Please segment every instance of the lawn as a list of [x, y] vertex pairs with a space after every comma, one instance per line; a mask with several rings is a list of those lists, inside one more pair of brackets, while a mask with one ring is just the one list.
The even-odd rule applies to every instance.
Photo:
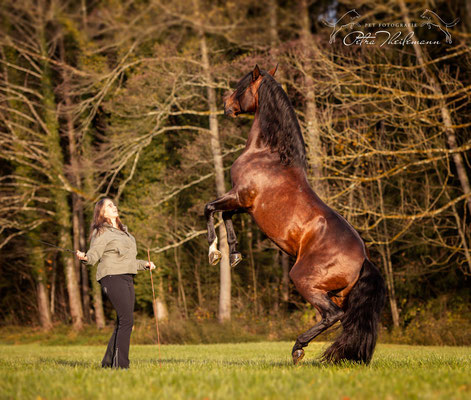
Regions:
[[391, 345], [379, 345], [370, 366], [347, 364], [333, 366], [319, 363], [317, 358], [325, 344], [313, 343], [306, 350], [306, 356], [300, 366], [292, 366], [290, 355], [292, 343], [284, 342], [199, 345], [162, 345], [160, 367], [157, 346], [147, 345], [132, 345], [131, 350], [131, 368], [127, 370], [102, 370], [99, 363], [106, 346], [52, 346], [30, 345], [0, 345], [0, 399], [224, 399], [448, 399], [471, 399], [471, 347], [430, 347]]

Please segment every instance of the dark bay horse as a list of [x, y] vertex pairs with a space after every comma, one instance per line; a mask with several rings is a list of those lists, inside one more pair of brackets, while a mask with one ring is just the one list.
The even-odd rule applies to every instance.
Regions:
[[286, 94], [274, 78], [276, 68], [268, 72], [262, 71], [257, 67], [240, 80], [235, 91], [225, 99], [225, 114], [234, 117], [242, 113], [255, 113], [255, 118], [248, 136], [246, 147], [231, 167], [232, 188], [225, 195], [205, 205], [205, 215], [207, 219], [210, 263], [215, 265], [222, 256], [217, 249], [217, 238], [214, 226], [214, 212], [221, 211], [226, 227], [232, 267], [241, 260], [231, 219], [234, 213], [248, 212], [263, 232], [284, 251], [296, 259], [289, 275], [301, 295], [318, 310], [323, 319], [298, 337], [292, 351], [293, 363], [297, 363], [304, 355], [304, 348], [314, 338], [338, 321], [342, 323], [342, 333], [322, 356], [325, 361], [335, 362], [347, 360], [369, 363], [373, 354], [377, 338], [377, 328], [385, 296], [384, 281], [378, 269], [368, 258], [364, 243], [353, 227], [341, 216], [322, 201], [309, 185], [306, 172], [305, 144], [295, 112]]

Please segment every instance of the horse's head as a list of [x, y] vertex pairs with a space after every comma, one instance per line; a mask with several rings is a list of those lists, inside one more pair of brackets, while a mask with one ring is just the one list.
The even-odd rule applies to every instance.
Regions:
[[427, 9], [421, 14], [421, 18], [428, 19], [432, 18], [431, 17], [431, 15], [428, 15], [432, 12], [431, 11]]
[[[258, 107], [258, 91], [263, 80], [263, 75], [257, 64], [253, 71], [246, 75], [238, 82], [235, 90], [229, 95], [224, 98], [224, 109], [227, 116], [235, 117], [240, 114], [244, 113], [255, 112]], [[277, 66], [268, 72], [273, 76], [277, 70]]]
[[349, 11], [349, 15], [352, 20], [358, 19], [360, 16], [360, 14], [354, 9], [353, 9]]

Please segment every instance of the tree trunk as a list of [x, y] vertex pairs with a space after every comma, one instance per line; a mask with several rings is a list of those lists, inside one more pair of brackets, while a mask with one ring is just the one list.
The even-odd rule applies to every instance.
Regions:
[[253, 296], [252, 300], [254, 307], [254, 314], [258, 316], [259, 310], [258, 302], [257, 283], [257, 276], [255, 268], [255, 263], [253, 253], [253, 238], [252, 225], [251, 220], [248, 225], [247, 238], [248, 242], [249, 254], [249, 259], [252, 278], [253, 290]]
[[[46, 40], [43, 27], [37, 28], [41, 30], [41, 53], [44, 57], [42, 64], [42, 84], [41, 91], [43, 96], [44, 116], [46, 135], [45, 139], [46, 143], [46, 147], [49, 151], [49, 160], [55, 180], [53, 184], [60, 189], [62, 183], [60, 178], [64, 176], [65, 171], [62, 150], [60, 143], [59, 125], [57, 115], [57, 110], [51, 76], [51, 71], [47, 61], [48, 53], [47, 55]], [[77, 330], [81, 329], [83, 325], [83, 311], [81, 301], [78, 279], [74, 262], [74, 256], [62, 252], [61, 257], [65, 270], [66, 282], [69, 301], [70, 312], [74, 328]], [[64, 190], [58, 189], [52, 189], [51, 195], [55, 209], [55, 221], [59, 231], [59, 247], [70, 249], [72, 246], [71, 231], [71, 214], [67, 194]]]
[[272, 49], [276, 47], [278, 43], [279, 40], [277, 27], [278, 25], [277, 11], [278, 9], [277, 0], [269, 0], [268, 6], [269, 18], [269, 26], [270, 40], [270, 44]]
[[[83, 205], [82, 199], [75, 194], [72, 194], [72, 202], [73, 212], [72, 217], [73, 239], [73, 249], [79, 249], [82, 251], [86, 251], [86, 245], [84, 236]], [[88, 268], [86, 264], [82, 263], [76, 258], [74, 258], [74, 264], [77, 276], [77, 280], [80, 275], [82, 279], [82, 295], [84, 318], [86, 322], [90, 322], [90, 287], [89, 283]]]
[[39, 317], [40, 322], [42, 329], [47, 331], [52, 328], [52, 324], [51, 315], [48, 302], [48, 296], [46, 286], [44, 282], [42, 277], [38, 277], [36, 283], [37, 297]]
[[158, 274], [159, 278], [158, 283], [158, 293], [156, 297], [155, 307], [155, 311], [158, 319], [160, 321], [167, 321], [168, 319], [168, 310], [167, 305], [165, 299], [164, 291], [163, 278], [161, 274]]
[[395, 292], [395, 287], [394, 283], [392, 265], [389, 245], [385, 245], [385, 248], [380, 250], [386, 275], [386, 284], [387, 288], [390, 307], [391, 314], [394, 328], [398, 328], [400, 326], [399, 311], [397, 306], [397, 302]]
[[321, 198], [325, 195], [320, 179], [322, 175], [322, 161], [321, 163], [322, 154], [319, 123], [318, 119], [316, 101], [314, 89], [314, 82], [310, 74], [310, 63], [315, 54], [318, 50], [311, 33], [311, 23], [308, 10], [308, 4], [307, 0], [301, 0], [300, 5], [300, 13], [301, 31], [300, 33], [302, 46], [304, 53], [304, 64], [303, 68], [306, 72], [304, 76], [304, 84], [306, 92], [305, 113], [305, 118], [306, 130], [305, 134], [309, 164], [312, 172], [313, 182], [314, 189]]
[[95, 264], [90, 270], [90, 278], [92, 282], [92, 290], [93, 304], [95, 315], [95, 321], [97, 329], [103, 329], [106, 325], [106, 321], [104, 313], [103, 305], [103, 301], [101, 289], [101, 285], [99, 283], [96, 279], [97, 266]]
[[[32, 250], [29, 256], [36, 284], [36, 289], [38, 309], [40, 325], [42, 329], [47, 331], [52, 328], [52, 320], [49, 306], [47, 288], [46, 281], [47, 283], [47, 277], [45, 271], [45, 265], [41, 247], [33, 243], [31, 244]], [[33, 233], [29, 234], [33, 240], [37, 240], [39, 237]]]
[[50, 308], [50, 313], [52, 317], [55, 313], [55, 304], [56, 284], [56, 264], [54, 260], [52, 263], [52, 274], [51, 281], [50, 300], [49, 304]]
[[[387, 242], [380, 250], [383, 261], [383, 265], [386, 276], [386, 284], [389, 300], [392, 319], [394, 327], [397, 328], [400, 326], [399, 311], [397, 305], [395, 290], [394, 274], [392, 265], [390, 247]], [[378, 192], [379, 198], [379, 204], [381, 215], [386, 215], [386, 212], [384, 208], [384, 202], [382, 184], [381, 179], [377, 179]], [[385, 241], [387, 241], [390, 236], [387, 223], [388, 219], [384, 219], [382, 223], [383, 225], [383, 233]], [[385, 137], [383, 120], [381, 122], [380, 126], [381, 132], [381, 136]], [[376, 172], [381, 168], [378, 162], [376, 166]]]
[[[80, 271], [82, 279], [82, 297], [84, 313], [84, 317], [88, 324], [91, 322], [91, 313], [90, 294], [89, 271], [87, 265], [83, 263], [80, 263]], [[83, 246], [79, 248], [84, 248]]]
[[[458, 147], [456, 140], [455, 130], [453, 126], [451, 115], [446, 103], [440, 84], [433, 71], [427, 67], [426, 60], [426, 56], [423, 51], [421, 45], [417, 41], [413, 41], [413, 46], [418, 62], [427, 78], [434, 93], [440, 97], [439, 102], [440, 111], [445, 130], [444, 132], [450, 149], [454, 150]], [[466, 200], [468, 209], [471, 215], [471, 190], [469, 180], [466, 173], [465, 164], [461, 153], [455, 152], [452, 156], [463, 192], [467, 195]], [[398, 0], [404, 21], [408, 27], [409, 33], [412, 32], [411, 23], [407, 7], [404, 0]]]
[[[95, 314], [95, 322], [98, 329], [101, 329], [105, 327], [106, 323], [103, 306], [103, 299], [100, 285], [96, 280], [96, 266], [88, 269], [89, 278], [92, 283], [92, 290], [93, 306]], [[83, 184], [85, 193], [87, 193], [89, 197], [93, 197], [94, 189], [95, 187], [93, 173], [87, 162], [82, 166]], [[91, 139], [89, 134], [86, 134], [82, 141], [82, 152], [84, 156], [84, 159], [91, 154]], [[84, 230], [83, 237], [87, 237], [85, 230], [85, 217], [84, 219]], [[85, 243], [84, 249], [87, 247]]]
[[177, 248], [175, 248], [174, 251], [174, 256], [175, 264], [177, 268], [177, 274], [178, 292], [178, 296], [181, 300], [183, 307], [185, 318], [188, 319], [188, 312], [186, 298], [183, 282], [182, 280], [181, 267], [180, 261], [177, 254]]
[[[207, 99], [210, 112], [209, 121], [211, 135], [210, 142], [213, 158], [215, 172], [216, 190], [218, 198], [226, 192], [224, 177], [223, 163], [220, 143], [217, 117], [216, 96], [211, 75], [211, 71], [205, 34], [201, 28], [199, 28], [200, 46], [202, 60], [203, 74], [207, 88]], [[218, 320], [222, 323], [231, 319], [231, 272], [229, 260], [229, 248], [227, 242], [227, 237], [224, 224], [219, 225], [219, 249], [222, 254], [222, 258], [220, 262], [220, 288], [219, 305]], [[200, 21], [199, 8], [199, 1], [195, 0], [196, 16], [198, 21]]]
[[[81, 190], [82, 184], [80, 158], [78, 151], [77, 141], [78, 139], [74, 124], [72, 113], [72, 101], [70, 97], [70, 87], [69, 78], [65, 70], [62, 69], [62, 92], [63, 101], [61, 109], [61, 114], [66, 122], [65, 127], [66, 133], [68, 140], [68, 152], [70, 163], [70, 171], [69, 175], [71, 182], [77, 189]], [[73, 247], [85, 252], [85, 245], [83, 207], [83, 201], [77, 194], [72, 193], [72, 209]], [[88, 323], [90, 320], [90, 294], [88, 272], [87, 266], [74, 257], [74, 262], [77, 277], [82, 276], [82, 297], [84, 318]], [[64, 46], [64, 38], [62, 37], [59, 41], [60, 54], [61, 60], [65, 65], [66, 62], [66, 50]]]
[[[60, 256], [65, 267], [65, 271], [67, 291], [69, 299], [69, 307], [73, 325], [76, 330], [80, 330], [83, 326], [83, 315], [78, 278], [75, 272], [75, 268], [73, 255], [63, 254]], [[65, 248], [70, 248], [72, 244], [69, 232], [63, 228], [61, 231], [59, 238], [59, 246]], [[63, 207], [68, 207], [67, 201], [62, 201], [64, 196], [56, 196], [56, 202]], [[66, 223], [70, 221], [70, 219], [66, 220], [63, 218], [59, 218], [57, 223]]]
[[199, 270], [198, 265], [199, 267], [199, 262], [196, 262], [195, 265], [194, 272], [197, 289], [198, 305], [201, 309], [204, 305], [204, 301], [201, 288], [201, 279], [199, 274]]

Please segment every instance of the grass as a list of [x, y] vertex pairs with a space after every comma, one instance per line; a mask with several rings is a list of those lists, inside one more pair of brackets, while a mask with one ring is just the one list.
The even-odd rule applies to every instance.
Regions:
[[99, 365], [105, 346], [82, 346], [0, 345], [0, 399], [218, 399], [383, 399], [471, 399], [471, 347], [428, 347], [379, 344], [372, 363], [368, 366], [347, 363], [335, 366], [320, 364], [316, 359], [325, 344], [313, 342], [306, 350], [306, 356], [301, 365], [293, 366], [290, 358], [291, 342], [266, 342], [258, 343], [199, 345], [166, 345], [161, 348], [161, 368], [159, 366], [157, 345], [131, 345], [131, 370], [102, 370]]

